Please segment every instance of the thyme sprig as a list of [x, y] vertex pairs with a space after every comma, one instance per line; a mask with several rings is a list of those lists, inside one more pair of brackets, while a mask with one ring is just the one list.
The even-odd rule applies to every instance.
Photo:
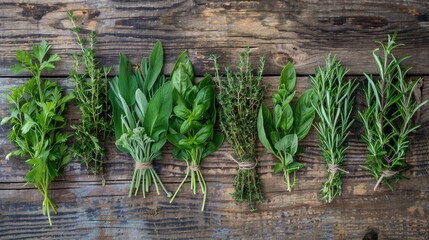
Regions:
[[[77, 40], [76, 42], [79, 46], [81, 50], [81, 54], [73, 54], [74, 63], [74, 68], [70, 73], [70, 78], [74, 85], [74, 93], [76, 97], [76, 103], [79, 108], [81, 114], [80, 123], [71, 127], [76, 130], [74, 135], [75, 141], [72, 147], [73, 155], [82, 161], [91, 172], [95, 175], [101, 175], [103, 185], [106, 183], [103, 175], [103, 164], [106, 158], [104, 143], [113, 133], [112, 128], [111, 111], [110, 104], [108, 104], [108, 75], [112, 69], [111, 67], [98, 67], [99, 63], [96, 59], [95, 54], [96, 35], [94, 31], [89, 34], [89, 42], [84, 38], [80, 34], [81, 29], [76, 26], [76, 18], [70, 10], [67, 15], [73, 26], [71, 30], [75, 35]], [[80, 71], [83, 66], [84, 70]]]
[[410, 144], [409, 135], [420, 127], [412, 122], [413, 117], [421, 107], [427, 103], [426, 100], [418, 105], [413, 97], [413, 93], [418, 84], [422, 79], [420, 78], [408, 81], [406, 75], [411, 69], [410, 67], [404, 69], [400, 66], [409, 56], [404, 57], [399, 59], [393, 54], [393, 50], [402, 45], [396, 43], [396, 34], [388, 37], [386, 44], [379, 42], [383, 51], [381, 56], [377, 55], [380, 49], [375, 49], [372, 54], [376, 64], [380, 77], [377, 78], [369, 74], [365, 74], [367, 81], [364, 88], [366, 104], [366, 109], [358, 113], [364, 127], [364, 134], [362, 137], [367, 146], [369, 154], [365, 167], [377, 181], [374, 188], [374, 192], [382, 181], [393, 191], [392, 180], [399, 180], [406, 177], [401, 173], [408, 167], [406, 161], [406, 154]]
[[257, 136], [257, 123], [258, 113], [262, 103], [264, 90], [261, 84], [263, 78], [262, 75], [264, 69], [265, 59], [261, 56], [259, 67], [255, 76], [250, 58], [251, 52], [249, 48], [241, 54], [237, 67], [238, 72], [233, 72], [230, 67], [226, 67], [226, 79], [222, 80], [219, 73], [219, 66], [217, 60], [220, 56], [214, 55], [210, 56], [214, 63], [216, 83], [218, 87], [219, 91], [217, 98], [219, 108], [220, 128], [225, 135], [227, 140], [235, 151], [236, 157], [232, 159], [239, 164], [239, 169], [235, 179], [235, 191], [232, 195], [236, 203], [247, 202], [252, 211], [256, 211], [255, 204], [258, 202], [263, 202], [264, 198], [261, 189], [260, 180], [255, 168], [257, 164], [257, 158], [255, 148]]
[[330, 204], [336, 196], [342, 194], [342, 184], [341, 177], [346, 171], [340, 168], [345, 158], [347, 147], [345, 142], [351, 126], [354, 121], [351, 116], [354, 100], [353, 93], [357, 86], [354, 80], [346, 81], [345, 76], [348, 70], [342, 66], [340, 62], [336, 57], [328, 56], [324, 67], [319, 67], [316, 71], [316, 75], [310, 77], [317, 100], [316, 102], [312, 102], [320, 121], [314, 124], [319, 136], [320, 146], [323, 158], [327, 165], [326, 171], [327, 175], [327, 179], [321, 191], [321, 198]]

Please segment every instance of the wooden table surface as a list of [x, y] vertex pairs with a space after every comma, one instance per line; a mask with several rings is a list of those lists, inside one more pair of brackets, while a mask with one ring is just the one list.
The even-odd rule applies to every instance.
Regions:
[[[348, 142], [350, 146], [344, 168], [350, 171], [343, 179], [343, 194], [329, 205], [319, 199], [319, 191], [325, 179], [325, 168], [318, 147], [317, 137], [314, 130], [301, 144], [307, 149], [298, 158], [305, 166], [297, 175], [298, 184], [292, 193], [287, 192], [281, 174], [273, 174], [274, 158], [258, 143], [259, 171], [266, 200], [255, 213], [249, 212], [246, 205], [235, 205], [231, 197], [237, 166], [224, 155], [233, 150], [227, 143], [217, 152], [209, 156], [202, 165], [208, 188], [206, 211], [200, 213], [201, 195], [193, 195], [186, 184], [172, 205], [164, 195], [157, 196], [153, 190], [145, 200], [142, 196], [128, 198], [128, 192], [133, 166], [130, 156], [118, 152], [113, 143], [109, 141], [108, 160], [105, 165], [107, 184], [102, 188], [99, 178], [87, 174], [86, 168], [76, 160], [66, 167], [61, 177], [50, 185], [50, 194], [57, 206], [58, 214], [53, 217], [54, 226], [50, 227], [45, 216], [41, 214], [42, 196], [31, 186], [23, 187], [25, 174], [30, 168], [20, 160], [5, 160], [5, 155], [14, 148], [6, 138], [10, 126], [0, 126], [0, 239], [34, 238], [41, 239], [177, 239], [203, 238], [224, 239], [362, 239], [365, 235], [385, 239], [429, 239], [429, 172], [429, 104], [421, 110], [419, 122], [422, 126], [413, 136], [407, 160], [411, 168], [405, 172], [410, 179], [396, 184], [393, 193], [384, 184], [374, 193], [375, 180], [361, 166], [366, 160], [365, 145], [361, 139], [362, 126], [358, 121], [353, 126]], [[246, 46], [252, 48], [255, 58], [263, 54], [267, 60], [264, 82], [270, 88], [265, 99], [268, 103], [282, 67], [289, 61], [294, 61], [299, 76], [297, 86], [299, 94], [309, 86], [309, 76], [315, 67], [322, 64], [328, 53], [337, 54], [350, 69], [349, 76], [362, 80], [362, 72], [375, 73], [375, 67], [371, 54], [376, 45], [374, 40], [385, 40], [388, 34], [398, 31], [398, 42], [406, 45], [396, 52], [400, 55], [413, 55], [405, 64], [414, 67], [409, 77], [426, 76], [425, 84], [421, 88], [424, 100], [429, 97], [429, 1], [425, 0], [363, 0], [322, 1], [310, 0], [282, 1], [206, 1], [202, 0], [146, 1], [105, 0], [93, 1], [74, 0], [66, 1], [33, 0], [29, 1], [0, 0], [0, 92], [26, 82], [26, 76], [13, 76], [9, 68], [15, 61], [15, 50], [27, 49], [45, 39], [54, 45], [53, 51], [63, 58], [56, 70], [45, 77], [59, 81], [70, 92], [72, 85], [66, 78], [72, 67], [71, 54], [79, 50], [70, 31], [66, 12], [73, 9], [83, 29], [96, 31], [98, 35], [98, 55], [102, 63], [116, 66], [113, 75], [117, 73], [118, 52], [126, 53], [134, 63], [148, 53], [156, 39], [163, 41], [165, 52], [165, 74], [169, 73], [179, 53], [188, 48], [198, 76], [214, 71], [208, 55], [215, 53], [222, 55], [221, 66], [233, 64]], [[174, 191], [183, 177], [186, 166], [184, 162], [172, 159], [172, 146], [168, 143], [163, 152], [163, 159], [156, 163], [156, 170], [170, 191]], [[71, 124], [78, 122], [77, 107], [70, 105], [67, 116]], [[5, 100], [0, 98], [0, 118], [8, 114], [8, 107]], [[362, 91], [357, 94], [356, 108], [362, 107]]]

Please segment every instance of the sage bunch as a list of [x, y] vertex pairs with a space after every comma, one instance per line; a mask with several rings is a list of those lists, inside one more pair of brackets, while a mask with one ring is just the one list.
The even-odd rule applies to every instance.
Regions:
[[109, 97], [112, 105], [116, 145], [118, 149], [131, 155], [135, 163], [134, 171], [128, 196], [137, 195], [140, 187], [144, 198], [149, 191], [153, 182], [159, 195], [158, 183], [169, 198], [172, 194], [167, 191], [153, 167], [153, 162], [161, 157], [161, 150], [167, 140], [168, 123], [172, 110], [172, 84], [165, 77], [162, 73], [163, 63], [163, 48], [161, 42], [157, 41], [152, 50], [149, 58], [142, 58], [141, 63], [134, 72], [126, 56], [120, 53], [119, 75], [110, 82]]
[[256, 171], [257, 161], [256, 151], [257, 129], [257, 123], [258, 113], [262, 103], [264, 90], [261, 83], [265, 60], [262, 56], [260, 59], [260, 64], [256, 74], [254, 74], [250, 58], [251, 54], [250, 48], [240, 54], [240, 59], [237, 65], [237, 71], [233, 72], [228, 66], [226, 69], [226, 79], [221, 79], [219, 72], [219, 66], [217, 60], [220, 56], [212, 55], [211, 57], [214, 63], [216, 83], [219, 90], [217, 97], [221, 130], [225, 135], [227, 140], [235, 151], [236, 157], [230, 156], [231, 159], [238, 164], [239, 168], [238, 172], [235, 178], [235, 190], [232, 196], [237, 203], [247, 202], [252, 212], [256, 210], [255, 206], [257, 202], [263, 202], [264, 198], [261, 189], [260, 179]]
[[[274, 170], [274, 174], [283, 171], [283, 179], [287, 186], [287, 190], [290, 192], [295, 183], [295, 173], [304, 166], [303, 164], [293, 160], [298, 151], [298, 142], [307, 136], [311, 128], [315, 115], [315, 111], [312, 104], [315, 100], [315, 96], [313, 93], [313, 89], [309, 89], [303, 92], [294, 105], [290, 104], [295, 95], [296, 73], [292, 63], [289, 62], [282, 70], [278, 86], [278, 90], [272, 96], [273, 105], [274, 105], [272, 114], [266, 105], [263, 104], [259, 111], [258, 120], [258, 135], [261, 142], [267, 150], [277, 158], [280, 162], [275, 165]], [[293, 180], [290, 179], [290, 173], [293, 173]]]
[[76, 18], [70, 10], [67, 15], [73, 26], [71, 30], [75, 35], [77, 40], [76, 42], [81, 50], [81, 54], [73, 53], [74, 64], [74, 68], [70, 73], [70, 78], [74, 85], [74, 94], [76, 97], [76, 103], [81, 114], [80, 123], [73, 125], [75, 142], [72, 147], [73, 156], [81, 160], [94, 175], [101, 175], [103, 185], [106, 183], [103, 175], [103, 164], [106, 158], [106, 151], [103, 145], [108, 137], [112, 134], [112, 123], [110, 114], [111, 110], [108, 98], [108, 75], [112, 69], [111, 67], [98, 67], [99, 63], [95, 56], [96, 35], [94, 31], [89, 34], [89, 43], [86, 38], [80, 36], [81, 29], [76, 25]]
[[403, 68], [400, 66], [409, 56], [398, 58], [394, 55], [393, 50], [402, 45], [396, 43], [396, 34], [388, 36], [387, 43], [379, 43], [382, 49], [382, 54], [377, 54], [381, 49], [375, 49], [372, 54], [376, 64], [379, 75], [379, 78], [366, 73], [365, 75], [367, 81], [364, 88], [365, 96], [366, 109], [358, 112], [364, 127], [364, 133], [362, 137], [367, 146], [368, 153], [368, 158], [365, 167], [377, 181], [375, 185], [374, 192], [383, 181], [393, 192], [392, 180], [397, 181], [406, 177], [402, 173], [408, 166], [406, 162], [406, 154], [410, 144], [409, 135], [418, 129], [418, 125], [413, 124], [413, 117], [421, 107], [427, 103], [427, 100], [419, 103], [413, 98], [413, 94], [422, 79], [408, 80], [406, 75], [412, 68]]
[[351, 116], [354, 100], [353, 94], [357, 86], [356, 82], [353, 80], [346, 81], [345, 76], [348, 71], [334, 55], [334, 57], [328, 56], [325, 62], [325, 66], [317, 68], [315, 76], [310, 76], [317, 101], [312, 103], [319, 118], [319, 122], [315, 123], [314, 125], [318, 133], [320, 144], [319, 146], [322, 151], [322, 156], [327, 166], [326, 170], [327, 178], [321, 190], [321, 198], [330, 204], [337, 195], [342, 194], [342, 185], [341, 176], [347, 172], [340, 167], [345, 159], [347, 150], [346, 141], [350, 128], [354, 121]]
[[31, 166], [31, 170], [25, 175], [26, 184], [33, 184], [44, 198], [42, 205], [42, 213], [48, 217], [49, 224], [52, 225], [50, 214], [51, 210], [56, 214], [56, 208], [48, 193], [49, 185], [56, 177], [60, 175], [60, 171], [71, 161], [71, 155], [69, 155], [67, 141], [71, 135], [60, 132], [66, 125], [66, 120], [63, 115], [67, 103], [74, 98], [73, 94], [63, 96], [63, 89], [55, 82], [47, 80], [42, 80], [41, 75], [43, 71], [51, 71], [55, 69], [55, 65], [53, 65], [61, 59], [56, 54], [50, 55], [48, 53], [51, 47], [46, 41], [42, 41], [39, 45], [34, 45], [31, 52], [20, 50], [16, 51], [16, 57], [19, 62], [10, 69], [17, 74], [26, 71], [31, 74], [31, 78], [21, 86], [9, 89], [10, 94], [5, 94], [5, 97], [10, 106], [10, 116], [3, 118], [0, 124], [10, 123], [11, 129], [8, 138], [16, 145], [18, 149], [11, 152], [6, 156], [6, 160], [13, 156], [18, 156], [23, 158], [27, 158], [26, 163]]
[[216, 119], [216, 115], [214, 85], [210, 75], [206, 75], [200, 82], [193, 84], [194, 78], [194, 68], [186, 50], [179, 57], [171, 73], [171, 81], [173, 85], [173, 113], [170, 119], [168, 141], [174, 145], [173, 156], [177, 159], [186, 161], [187, 166], [186, 175], [171, 199], [170, 203], [172, 202], [186, 180], [191, 173], [191, 189], [195, 195], [197, 191], [197, 181], [204, 196], [201, 211], [204, 210], [207, 194], [207, 187], [200, 168], [203, 159], [218, 149], [224, 143], [224, 135], [213, 130]]

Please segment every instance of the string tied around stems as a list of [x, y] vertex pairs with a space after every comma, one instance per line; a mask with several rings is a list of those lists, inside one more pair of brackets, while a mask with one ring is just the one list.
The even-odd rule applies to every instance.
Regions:
[[200, 166], [198, 165], [191, 165], [189, 168], [190, 170], [196, 172], [196, 171], [200, 171]]
[[341, 168], [340, 168], [338, 164], [333, 164], [329, 163], [328, 165], [327, 163], [327, 169], [329, 170], [330, 174], [329, 181], [330, 185], [331, 185], [335, 175], [338, 171], [340, 171], [348, 174], [350, 172], [346, 170], [345, 170]]
[[152, 161], [144, 162], [135, 161], [135, 169], [137, 169], [141, 170], [153, 168], [153, 166]]
[[381, 182], [382, 182], [383, 178], [388, 178], [393, 176], [397, 174], [398, 172], [399, 171], [383, 170], [381, 175], [376, 184], [374, 188], [374, 191], [376, 191], [376, 190]]
[[241, 162], [237, 160], [230, 154], [226, 154], [227, 157], [233, 161], [238, 164], [239, 169], [248, 170], [255, 169], [255, 168], [257, 165], [258, 161], [256, 160], [257, 161], [252, 160]]

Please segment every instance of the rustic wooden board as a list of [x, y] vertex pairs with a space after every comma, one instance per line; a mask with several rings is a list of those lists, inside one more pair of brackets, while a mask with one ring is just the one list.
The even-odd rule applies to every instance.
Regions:
[[[22, 187], [28, 166], [18, 160], [5, 161], [4, 157], [12, 148], [6, 137], [8, 126], [0, 126], [0, 239], [32, 238], [55, 239], [185, 239], [194, 238], [235, 239], [362, 239], [372, 228], [378, 235], [379, 239], [429, 239], [429, 221], [427, 217], [429, 210], [429, 177], [428, 167], [429, 105], [422, 109], [420, 120], [422, 127], [413, 135], [408, 160], [411, 168], [405, 174], [411, 178], [395, 185], [395, 192], [391, 192], [383, 184], [375, 194], [372, 190], [376, 181], [360, 167], [365, 161], [365, 144], [360, 140], [361, 128], [359, 122], [353, 126], [349, 140], [350, 148], [345, 168], [351, 172], [343, 177], [343, 195], [336, 198], [335, 203], [327, 204], [319, 200], [319, 191], [325, 179], [324, 166], [318, 148], [317, 138], [314, 129], [301, 145], [307, 149], [298, 159], [306, 165], [297, 175], [298, 184], [292, 193], [288, 193], [280, 175], [271, 173], [276, 160], [259, 144], [257, 149], [260, 162], [258, 168], [262, 180], [266, 203], [259, 205], [258, 212], [250, 213], [245, 205], [235, 205], [230, 196], [233, 191], [233, 178], [236, 172], [236, 165], [225, 157], [225, 153], [232, 153], [232, 148], [227, 144], [204, 161], [202, 167], [209, 189], [205, 213], [200, 211], [201, 195], [193, 195], [189, 189], [189, 185], [185, 185], [173, 204], [169, 204], [166, 197], [153, 192], [145, 199], [141, 196], [129, 198], [127, 194], [132, 172], [133, 164], [129, 156], [118, 153], [111, 141], [109, 145], [109, 159], [106, 165], [107, 186], [101, 187], [99, 178], [87, 175], [85, 168], [75, 160], [65, 168], [63, 176], [51, 184], [50, 193], [57, 206], [58, 215], [53, 216], [54, 227], [50, 227], [41, 212], [41, 197], [32, 186]], [[155, 166], [168, 190], [174, 191], [184, 175], [185, 164], [171, 157], [172, 146], [167, 144], [162, 159]], [[26, 80], [19, 78], [0, 78], [1, 93], [7, 88], [21, 84]], [[309, 78], [300, 76], [296, 88], [299, 94], [309, 86]], [[265, 77], [264, 82], [268, 87], [268, 96], [275, 88], [277, 77]], [[76, 107], [70, 106], [67, 116], [71, 123], [77, 123]], [[4, 116], [9, 111], [3, 97], [0, 101], [0, 115]], [[54, 78], [70, 92], [71, 84], [63, 78]], [[429, 98], [429, 85], [423, 87], [424, 100]], [[361, 106], [362, 96], [358, 95], [356, 107]], [[270, 100], [267, 96], [265, 102], [269, 104]]]
[[375, 68], [372, 63], [371, 52], [376, 47], [375, 40], [386, 40], [386, 35], [398, 31], [398, 41], [407, 45], [401, 50], [401, 54], [410, 54], [414, 56], [410, 62], [414, 67], [413, 74], [428, 74], [429, 28], [429, 2], [418, 0], [405, 1], [395, 0], [374, 0], [356, 1], [352, 0], [330, 1], [299, 0], [295, 1], [270, 0], [266, 1], [210, 1], [202, 0], [146, 1], [105, 0], [95, 1], [68, 1], [34, 0], [19, 2], [12, 0], [1, 0], [0, 5], [0, 48], [2, 52], [0, 71], [0, 76], [11, 76], [8, 68], [14, 61], [14, 52], [19, 48], [29, 49], [31, 45], [45, 39], [54, 44], [54, 50], [59, 53], [64, 60], [55, 75], [65, 76], [69, 72], [72, 59], [70, 54], [78, 50], [73, 37], [69, 30], [70, 25], [65, 12], [74, 9], [76, 15], [83, 18], [82, 27], [88, 30], [96, 30], [99, 37], [98, 53], [103, 63], [117, 65], [119, 51], [129, 54], [134, 62], [147, 53], [156, 39], [161, 39], [165, 46], [167, 63], [166, 74], [172, 68], [175, 59], [181, 51], [188, 49], [195, 59], [196, 71], [199, 76], [213, 67], [208, 57], [212, 53], [218, 53], [224, 56], [220, 62], [229, 62], [238, 58], [238, 53], [248, 46], [254, 49], [255, 55], [266, 55], [267, 59], [266, 75], [278, 75], [283, 65], [290, 60], [296, 62], [297, 71], [301, 75], [310, 74], [329, 52], [336, 53], [351, 69], [350, 74], [360, 74], [364, 72], [374, 72]]

